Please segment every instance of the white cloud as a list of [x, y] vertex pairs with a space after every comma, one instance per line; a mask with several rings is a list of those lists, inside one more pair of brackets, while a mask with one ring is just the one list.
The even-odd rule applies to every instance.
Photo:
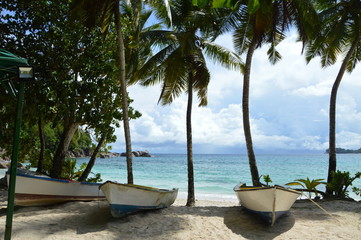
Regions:
[[304, 87], [299, 88], [294, 90], [290, 92], [290, 94], [303, 97], [316, 96], [329, 96], [330, 94], [333, 82], [334, 81], [323, 81], [325, 82], [320, 82], [314, 85], [311, 85]]
[[[291, 33], [291, 37], [284, 40], [277, 48], [283, 57], [275, 66], [270, 64], [266, 55], [267, 47], [257, 49], [254, 55], [251, 73], [250, 108], [253, 143], [255, 149], [271, 150], [280, 149], [292, 150], [305, 149], [323, 151], [328, 148], [328, 121], [329, 97], [331, 88], [341, 63], [324, 69], [320, 67], [319, 59], [314, 59], [307, 65], [303, 55], [301, 56], [302, 43], [295, 43], [296, 37], [295, 33]], [[195, 97], [194, 102], [192, 119], [194, 152], [198, 149], [215, 153], [227, 149], [245, 149], [241, 109], [243, 77], [240, 73], [229, 71], [209, 63], [212, 78], [208, 90], [208, 107], [204, 108], [197, 107], [197, 102]], [[157, 105], [160, 91], [160, 86], [145, 88], [138, 86], [133, 86], [129, 88], [130, 97], [135, 100], [131, 105], [143, 114], [142, 118], [131, 121], [131, 132], [134, 151], [138, 148], [146, 149], [156, 152], [169, 152], [177, 149], [184, 154], [186, 150], [186, 95], [176, 99], [170, 106], [163, 106]], [[359, 93], [361, 82], [358, 78], [361, 74], [361, 69], [359, 64], [352, 74], [345, 74], [340, 86], [337, 102], [337, 146], [356, 149], [361, 147], [361, 100]], [[114, 145], [119, 151], [123, 151], [124, 140], [122, 127], [117, 130], [118, 140]], [[232, 38], [228, 35], [216, 40], [226, 46], [232, 46]]]
[[347, 149], [357, 149], [361, 148], [361, 134], [353, 132], [343, 131], [342, 131], [337, 134], [338, 144], [337, 147], [339, 147]]
[[323, 151], [327, 149], [328, 149], [328, 142], [323, 141], [320, 136], [307, 136], [303, 138], [301, 142], [302, 145], [301, 145], [303, 149], [318, 150]]

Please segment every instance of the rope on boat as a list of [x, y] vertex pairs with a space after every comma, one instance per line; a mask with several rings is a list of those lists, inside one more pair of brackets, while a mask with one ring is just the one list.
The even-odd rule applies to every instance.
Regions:
[[308, 196], [302, 192], [303, 195], [307, 198], [318, 207], [331, 217], [338, 221], [339, 223], [339, 220], [329, 212], [322, 207], [317, 203], [314, 201]]

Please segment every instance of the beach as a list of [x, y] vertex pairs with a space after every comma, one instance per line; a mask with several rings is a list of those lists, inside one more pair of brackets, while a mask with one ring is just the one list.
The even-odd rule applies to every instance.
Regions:
[[[181, 240], [194, 239], [304, 239], [360, 239], [361, 233], [361, 202], [336, 200], [332, 201], [317, 201], [332, 217], [308, 200], [300, 200], [295, 203], [288, 214], [278, 220], [274, 226], [266, 226], [260, 219], [239, 206], [237, 201], [209, 201], [201, 200], [196, 202], [196, 207], [185, 207], [185, 199], [177, 199], [173, 205], [166, 209], [138, 213], [121, 219], [116, 219], [111, 216], [107, 201], [77, 202], [71, 202], [49, 206], [39, 207], [15, 207], [13, 223], [12, 239], [24, 239], [31, 240], [46, 239], [50, 240], [71, 239], [89, 240], [96, 239], [106, 240], [129, 239], [177, 239]], [[0, 193], [0, 238], [4, 239], [6, 216], [7, 192], [3, 190]]]

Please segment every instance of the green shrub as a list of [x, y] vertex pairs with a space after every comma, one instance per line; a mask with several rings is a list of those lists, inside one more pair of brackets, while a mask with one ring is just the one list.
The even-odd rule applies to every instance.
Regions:
[[309, 193], [309, 197], [311, 197], [311, 193], [314, 192], [317, 198], [318, 196], [318, 192], [316, 188], [316, 187], [321, 184], [325, 184], [327, 183], [322, 181], [325, 179], [315, 179], [311, 180], [307, 177], [306, 179], [297, 179], [293, 182], [288, 183], [285, 185], [296, 186], [300, 186], [306, 189]]
[[349, 197], [347, 188], [352, 185], [353, 181], [356, 179], [361, 177], [361, 172], [357, 172], [354, 177], [351, 177], [349, 172], [347, 171], [342, 172], [339, 170], [336, 171], [331, 173], [332, 178], [331, 182], [327, 184], [328, 189], [332, 190], [332, 194], [338, 198], [342, 198], [341, 199]]
[[268, 187], [270, 182], [271, 184], [272, 182], [272, 181], [269, 175], [263, 175], [263, 180], [266, 184]]
[[361, 197], [361, 188], [353, 187], [352, 189], [353, 191], [356, 195], [360, 195]]
[[[77, 159], [73, 158], [67, 158], [64, 163], [63, 169], [62, 178], [66, 179], [77, 180], [82, 174], [86, 168], [87, 164], [86, 163], [82, 163], [79, 168], [76, 167], [77, 161]], [[92, 173], [90, 173], [96, 176], [92, 177], [88, 177], [85, 181], [86, 182], [100, 182], [102, 181], [100, 172], [96, 174]]]

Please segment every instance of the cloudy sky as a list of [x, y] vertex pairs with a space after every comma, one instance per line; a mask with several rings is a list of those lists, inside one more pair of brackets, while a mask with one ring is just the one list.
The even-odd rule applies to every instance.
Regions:
[[[332, 85], [341, 65], [340, 61], [333, 66], [323, 69], [320, 65], [320, 58], [315, 58], [308, 65], [301, 53], [301, 43], [296, 43], [297, 35], [292, 33], [277, 47], [282, 56], [282, 60], [275, 65], [270, 65], [266, 54], [267, 46], [255, 51], [251, 72], [250, 103], [251, 129], [256, 153], [287, 153], [324, 152], [328, 147], [328, 121], [329, 99]], [[237, 153], [246, 154], [245, 141], [243, 131], [241, 102], [243, 77], [240, 73], [227, 70], [210, 62], [208, 63], [211, 73], [211, 80], [208, 90], [208, 106], [199, 108], [197, 101], [194, 101], [192, 120], [193, 126], [193, 152], [201, 154], [208, 153]], [[128, 90], [131, 98], [135, 100], [132, 106], [143, 114], [141, 118], [131, 121], [132, 150], [147, 150], [153, 153], [186, 153], [186, 110], [187, 100], [185, 95], [177, 99], [170, 106], [162, 106], [157, 104], [161, 86], [146, 88], [139, 86], [131, 86]], [[359, 64], [352, 73], [345, 74], [338, 92], [337, 105], [337, 146], [350, 149], [361, 149], [361, 100], [360, 96], [361, 84], [361, 68]], [[113, 151], [125, 152], [123, 128], [119, 128], [116, 132], [118, 139], [113, 145]], [[217, 43], [232, 49], [232, 40], [230, 35], [217, 39]]]

